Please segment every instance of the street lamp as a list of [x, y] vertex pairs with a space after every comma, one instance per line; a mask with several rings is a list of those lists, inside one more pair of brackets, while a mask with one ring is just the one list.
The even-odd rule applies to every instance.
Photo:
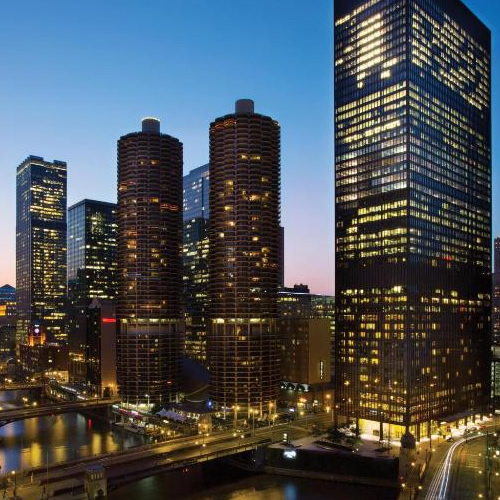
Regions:
[[234, 412], [234, 426], [236, 429], [237, 425], [237, 421], [238, 417], [237, 414], [240, 408], [236, 405], [233, 406]]
[[327, 413], [330, 409], [331, 413], [331, 420], [332, 426], [334, 423], [334, 403], [330, 401], [331, 399], [331, 395], [329, 394], [326, 395], [327, 403]]
[[14, 481], [14, 491], [13, 493], [15, 499], [17, 495], [17, 479], [16, 472], [14, 469], [12, 472], [11, 470], [11, 475], [13, 475]]
[[148, 411], [149, 413], [150, 403], [150, 398], [149, 394], [145, 394], [146, 399], [147, 397], [147, 403]]
[[268, 419], [268, 424], [270, 427], [271, 423], [271, 419], [272, 420], [271, 416], [273, 408], [273, 402], [269, 402], [269, 406]]

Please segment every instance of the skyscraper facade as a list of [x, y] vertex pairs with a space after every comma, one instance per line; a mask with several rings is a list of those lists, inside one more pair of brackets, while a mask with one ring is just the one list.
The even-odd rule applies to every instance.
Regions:
[[492, 387], [491, 393], [493, 402], [495, 409], [500, 408], [500, 238], [494, 238], [494, 255], [493, 262], [492, 285], [492, 299], [491, 322], [492, 360], [492, 369], [491, 373]]
[[142, 131], [122, 136], [118, 142], [118, 295], [116, 313], [118, 321], [117, 359], [119, 391], [123, 399], [132, 403], [152, 403], [167, 402], [175, 398], [180, 380], [183, 344], [182, 299], [182, 183], [183, 149], [179, 139], [160, 133], [160, 122], [152, 118], [145, 118], [142, 122]]
[[53, 342], [65, 343], [66, 339], [65, 325], [66, 315], [66, 248], [67, 167], [65, 162], [57, 161], [49, 162], [38, 156], [30, 156], [17, 167], [16, 187], [16, 285], [18, 318], [17, 325], [17, 343], [32, 342], [36, 343]]
[[208, 291], [208, 250], [209, 246], [208, 233], [209, 209], [209, 164], [205, 164], [191, 171], [183, 177], [183, 285], [184, 311], [186, 324], [185, 345], [186, 355], [204, 364], [206, 363], [206, 344]]
[[99, 201], [85, 199], [68, 208], [68, 294], [70, 303], [88, 303], [92, 298], [113, 299], [117, 296], [117, 239], [116, 204]]
[[210, 394], [219, 409], [233, 408], [242, 412], [269, 412], [274, 406], [277, 398], [280, 368], [276, 327], [277, 313], [277, 290], [280, 278], [279, 260], [280, 246], [280, 131], [278, 123], [271, 118], [254, 112], [253, 101], [241, 100], [236, 103], [236, 112], [216, 119], [210, 126], [210, 175], [209, 280], [210, 320], [207, 348], [210, 371]]
[[340, 414], [355, 422], [364, 430], [382, 437], [392, 427], [393, 437], [411, 431], [417, 438], [430, 433], [432, 421], [474, 413], [486, 407], [489, 393], [489, 330], [491, 238], [491, 185], [490, 32], [460, 0], [340, 0], [335, 2], [335, 142], [336, 208], [336, 396]]
[[[117, 293], [117, 237], [116, 204], [85, 199], [68, 209], [68, 321], [69, 363], [70, 379], [87, 383], [94, 392], [103, 394], [103, 388], [109, 386], [109, 376], [104, 386], [101, 377], [104, 368], [116, 373], [116, 364], [114, 352], [110, 355], [103, 358], [101, 350], [104, 328], [109, 329], [109, 325], [96, 320], [96, 312], [101, 312], [102, 301], [111, 302], [107, 307], [112, 310]], [[114, 314], [105, 318], [108, 322], [114, 320]], [[108, 341], [110, 336], [107, 330], [104, 341]], [[117, 334], [113, 333], [113, 347]], [[110, 383], [116, 385], [116, 380]]]
[[16, 341], [15, 343], [16, 333], [17, 312], [16, 303], [16, 289], [8, 284], [6, 284], [0, 287], [0, 355], [11, 355], [15, 354]]
[[492, 316], [491, 314], [492, 322], [492, 343], [495, 345], [500, 347], [500, 238], [494, 238], [494, 255], [492, 279]]

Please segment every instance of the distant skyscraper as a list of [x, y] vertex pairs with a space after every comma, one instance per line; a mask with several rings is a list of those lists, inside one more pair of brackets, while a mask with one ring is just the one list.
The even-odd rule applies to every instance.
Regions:
[[239, 100], [235, 112], [216, 119], [210, 126], [210, 217], [209, 270], [210, 323], [207, 348], [210, 371], [210, 394], [218, 408], [238, 407], [249, 415], [251, 410], [267, 413], [275, 404], [278, 392], [279, 370], [278, 340], [276, 331], [277, 311], [277, 290], [280, 277], [279, 261], [280, 241], [280, 125], [271, 118], [255, 113], [252, 100]]
[[456, 419], [487, 408], [489, 392], [489, 327], [491, 240], [491, 189], [490, 32], [460, 0], [336, 0], [335, 5], [335, 121], [336, 185], [336, 301], [337, 305], [336, 346], [336, 395], [341, 415], [358, 423], [362, 430], [381, 437], [390, 431], [393, 438], [410, 431], [418, 439], [431, 434], [431, 424], [444, 419]]
[[332, 334], [334, 310], [333, 304], [333, 297], [312, 294], [307, 285], [297, 284], [292, 287], [280, 288], [278, 293], [279, 327], [281, 351], [280, 355], [282, 371], [281, 378], [282, 398], [290, 402], [294, 402], [300, 410], [305, 397], [308, 405], [313, 405], [315, 400], [326, 406], [331, 407], [331, 400]]
[[183, 179], [183, 276], [184, 308], [186, 323], [186, 335], [185, 340], [186, 356], [206, 364], [206, 344], [208, 289], [208, 249], [209, 245], [208, 234], [209, 204], [209, 163], [190, 171]]
[[68, 208], [68, 295], [71, 303], [88, 304], [93, 298], [106, 299], [114, 299], [117, 294], [117, 241], [116, 204], [85, 199]]
[[187, 221], [200, 218], [209, 219], [209, 191], [210, 167], [208, 163], [191, 170], [188, 174], [183, 177], [183, 220]]
[[16, 188], [17, 195], [16, 236], [16, 280], [18, 317], [17, 330], [17, 342], [26, 343], [29, 337], [31, 343], [66, 342], [65, 324], [66, 280], [66, 193], [67, 167], [65, 162], [58, 161], [48, 162], [38, 156], [30, 156], [17, 167]]
[[17, 317], [16, 300], [16, 289], [7, 284], [0, 288], [0, 355], [13, 355], [15, 352], [15, 338]]
[[[100, 346], [110, 338], [109, 325], [96, 320], [96, 312], [101, 313], [102, 301], [109, 301], [117, 297], [117, 239], [116, 204], [85, 199], [74, 205], [68, 209], [68, 330], [70, 379], [87, 383], [98, 393], [103, 394], [102, 367], [116, 373], [116, 358], [114, 354], [102, 359]], [[105, 341], [103, 342], [103, 328], [107, 328]], [[117, 336], [113, 333], [113, 347]], [[108, 310], [113, 308], [112, 303], [107, 306]], [[107, 320], [114, 320], [114, 313]]]
[[142, 131], [122, 136], [118, 142], [118, 249], [119, 289], [116, 312], [119, 323], [117, 357], [119, 390], [123, 399], [131, 403], [164, 402], [174, 399], [179, 387], [183, 345], [182, 308], [182, 183], [183, 149], [178, 139], [160, 133], [160, 122], [152, 118], [145, 118], [142, 122]]
[[7, 284], [0, 287], [0, 324], [11, 324], [15, 320], [17, 316], [16, 307], [16, 289], [10, 285]]

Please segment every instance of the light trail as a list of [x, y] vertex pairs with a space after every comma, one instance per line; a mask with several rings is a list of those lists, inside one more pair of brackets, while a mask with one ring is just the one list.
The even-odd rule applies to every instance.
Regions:
[[[451, 446], [447, 453], [443, 462], [434, 476], [427, 492], [425, 500], [446, 500], [452, 462], [454, 453], [459, 446], [466, 442], [466, 438], [462, 438]], [[478, 435], [467, 437], [467, 442], [484, 436], [484, 434]]]

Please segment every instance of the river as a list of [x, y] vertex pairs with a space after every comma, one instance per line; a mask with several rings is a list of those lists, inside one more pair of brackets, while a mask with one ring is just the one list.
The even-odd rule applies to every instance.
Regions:
[[[187, 470], [167, 473], [151, 477], [125, 486], [110, 493], [109, 500], [153, 500], [167, 498], [171, 500], [321, 500], [325, 499], [376, 500], [394, 500], [397, 496], [395, 491], [326, 482], [242, 472], [221, 463], [212, 463], [202, 466], [192, 467]], [[80, 457], [114, 451], [143, 444], [147, 438], [110, 426], [107, 422], [82, 414], [72, 413], [68, 414], [34, 418], [8, 424], [0, 428], [0, 472], [25, 469], [35, 466], [75, 459]], [[0, 392], [0, 407], [7, 408], [23, 405], [23, 397], [34, 397], [25, 391]]]
[[[116, 427], [110, 426], [107, 422], [77, 413], [69, 413], [55, 416], [33, 418], [11, 423], [0, 428], [0, 461], [1, 471], [19, 470], [47, 464], [47, 459], [50, 464], [106, 452], [111, 452], [145, 443], [145, 437], [130, 433]], [[31, 393], [25, 391], [0, 392], [0, 406], [4, 408], [18, 407], [23, 405], [23, 397], [33, 398]]]
[[109, 500], [154, 500], [159, 499], [178, 500], [334, 500], [395, 500], [398, 496], [396, 491], [392, 490], [314, 480], [310, 480], [262, 474], [251, 474], [237, 470], [222, 463], [212, 463], [211, 466], [195, 466], [184, 472], [180, 471], [167, 473], [151, 477], [120, 488], [110, 493]]

